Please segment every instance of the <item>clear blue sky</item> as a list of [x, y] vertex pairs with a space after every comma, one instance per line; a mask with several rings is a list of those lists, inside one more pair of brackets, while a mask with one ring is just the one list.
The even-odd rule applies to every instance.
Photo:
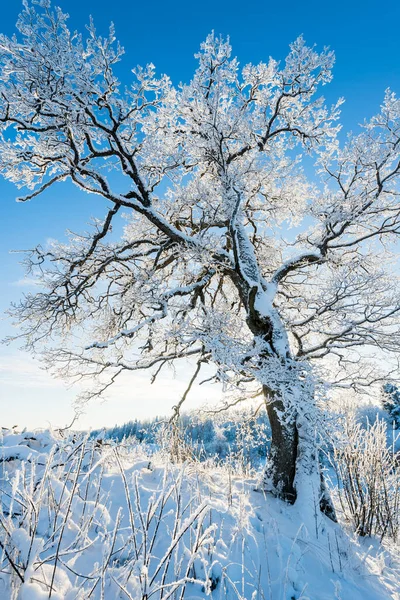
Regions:
[[[193, 55], [211, 30], [230, 36], [234, 52], [242, 63], [266, 61], [270, 55], [279, 60], [286, 56], [289, 43], [302, 33], [309, 44], [328, 45], [336, 52], [335, 80], [323, 90], [328, 100], [333, 103], [340, 95], [347, 99], [342, 111], [343, 130], [356, 129], [358, 123], [376, 111], [388, 86], [400, 95], [400, 2], [396, 0], [383, 2], [354, 0], [330, 2], [289, 0], [285, 2], [263, 0], [240, 2], [221, 0], [203, 0], [198, 2], [154, 0], [149, 2], [134, 0], [61, 0], [57, 3], [71, 15], [70, 28], [82, 30], [91, 13], [100, 32], [106, 32], [110, 20], [114, 22], [118, 38], [127, 51], [120, 69], [120, 77], [129, 82], [130, 68], [153, 61], [158, 71], [168, 73], [175, 83], [189, 80], [196, 65]], [[50, 238], [61, 238], [65, 229], [82, 230], [91, 215], [102, 217], [106, 208], [99, 206], [99, 201], [79, 193], [71, 185], [61, 185], [28, 204], [15, 204], [16, 189], [0, 179], [0, 280], [1, 290], [0, 311], [12, 300], [16, 300], [26, 288], [20, 283], [24, 273], [18, 265], [18, 256], [8, 254], [11, 249], [29, 248]], [[21, 5], [20, 0], [2, 2], [0, 30], [11, 36]], [[3, 379], [11, 376], [4, 362], [0, 368], [0, 403], [10, 391]], [[1, 336], [10, 331], [10, 325], [0, 321]], [[29, 389], [24, 389], [24, 395], [29, 403]], [[7, 350], [1, 349], [0, 358], [7, 356]]]

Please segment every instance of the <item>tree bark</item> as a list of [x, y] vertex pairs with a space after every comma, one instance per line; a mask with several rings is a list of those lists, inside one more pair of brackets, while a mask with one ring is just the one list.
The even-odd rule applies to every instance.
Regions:
[[295, 502], [297, 496], [294, 484], [296, 472], [296, 463], [298, 448], [298, 436], [295, 415], [289, 418], [285, 414], [285, 410], [283, 402], [280, 398], [265, 386], [263, 386], [264, 397], [266, 403], [266, 407], [271, 429], [271, 443], [264, 481], [265, 488], [291, 504]]
[[[304, 404], [299, 411], [294, 406], [289, 407], [279, 393], [263, 383], [263, 392], [271, 430], [271, 444], [264, 477], [264, 489], [292, 505], [297, 501], [303, 505], [303, 510], [317, 507], [332, 520], [336, 521], [335, 511], [320, 468], [316, 438], [315, 409], [313, 397], [303, 399]], [[279, 352], [274, 344], [278, 341], [280, 346], [286, 346], [286, 359], [290, 359], [290, 348], [283, 325], [277, 312], [272, 316], [270, 311], [259, 310], [256, 303], [257, 297], [264, 294], [258, 285], [246, 290], [238, 280], [234, 280], [247, 311], [246, 324], [255, 337], [263, 339], [266, 343], [268, 351], [276, 352], [276, 356], [282, 355], [282, 347]], [[261, 307], [268, 306], [268, 298], [264, 298], [265, 302], [260, 302]], [[299, 391], [303, 387], [298, 381]], [[261, 355], [260, 359], [267, 357]]]
[[[310, 502], [319, 508], [319, 510], [336, 523], [336, 517], [335, 510], [320, 467], [317, 446], [312, 432], [304, 421], [299, 423], [296, 414], [289, 414], [285, 408], [283, 400], [266, 386], [263, 386], [266, 407], [271, 429], [271, 444], [264, 477], [264, 489], [290, 504], [294, 504], [297, 500], [300, 486], [306, 502]], [[310, 487], [311, 494], [304, 493], [304, 483]], [[298, 434], [301, 427], [301, 435]], [[308, 508], [313, 509], [313, 505]]]

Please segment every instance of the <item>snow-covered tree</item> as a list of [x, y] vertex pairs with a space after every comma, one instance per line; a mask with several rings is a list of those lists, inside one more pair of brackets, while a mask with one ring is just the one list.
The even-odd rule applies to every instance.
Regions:
[[[26, 296], [15, 310], [29, 349], [45, 347], [49, 362], [67, 376], [85, 377], [98, 383], [87, 395], [102, 394], [123, 371], [152, 370], [153, 376], [170, 363], [189, 358], [196, 362], [191, 384], [206, 363], [215, 366], [214, 378], [233, 391], [263, 393], [272, 429], [271, 451], [265, 475], [265, 487], [290, 502], [320, 485], [315, 440], [320, 428], [316, 407], [327, 385], [362, 387], [388, 378], [397, 365], [399, 342], [400, 297], [393, 242], [400, 231], [399, 177], [400, 173], [400, 101], [387, 90], [380, 112], [342, 145], [338, 141], [339, 103], [328, 109], [318, 90], [331, 80], [334, 55], [328, 48], [319, 53], [297, 38], [283, 64], [273, 61], [242, 66], [231, 55], [230, 42], [210, 34], [197, 56], [198, 66], [190, 83], [175, 88], [167, 76], [157, 77], [153, 65], [135, 69], [130, 87], [121, 86], [113, 69], [123, 53], [111, 30], [108, 38], [99, 37], [91, 22], [86, 39], [69, 31], [62, 10], [52, 10], [48, 0], [25, 4], [18, 23], [19, 36], [0, 38], [0, 166], [3, 177], [30, 190], [20, 201], [29, 201], [57, 183], [69, 179], [80, 189], [99, 196], [100, 217], [89, 232], [71, 236], [70, 243], [31, 250], [27, 267], [42, 279], [43, 290]], [[109, 236], [112, 226], [124, 211], [127, 221], [119, 242]], [[319, 175], [308, 182], [301, 168], [306, 159], [307, 170], [316, 162]], [[109, 206], [105, 219], [101, 211], [104, 204]]]
[[390, 418], [394, 424], [395, 428], [400, 428], [400, 392], [399, 387], [392, 383], [387, 383], [383, 385], [382, 392], [382, 403], [383, 407], [389, 414]]

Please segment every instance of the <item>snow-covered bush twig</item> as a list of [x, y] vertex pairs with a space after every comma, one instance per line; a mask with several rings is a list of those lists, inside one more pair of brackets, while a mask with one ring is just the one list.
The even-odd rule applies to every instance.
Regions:
[[378, 535], [382, 539], [387, 535], [397, 540], [400, 530], [400, 480], [399, 459], [394, 450], [387, 444], [387, 427], [386, 422], [377, 418], [375, 422], [364, 427], [356, 419], [354, 415], [350, 413], [344, 418], [343, 427], [336, 434], [333, 440], [332, 451], [330, 458], [336, 474], [338, 486], [338, 495], [341, 507], [345, 516], [352, 524], [356, 532], [362, 536]]

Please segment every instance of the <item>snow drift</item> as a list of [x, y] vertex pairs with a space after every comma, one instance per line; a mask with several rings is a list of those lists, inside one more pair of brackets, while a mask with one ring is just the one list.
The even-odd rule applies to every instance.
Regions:
[[62, 436], [45, 432], [18, 433], [3, 431], [0, 450], [0, 598], [6, 600], [35, 600], [51, 598], [55, 600], [183, 599], [300, 600], [383, 600], [400, 598], [398, 588], [400, 562], [394, 546], [380, 545], [371, 538], [360, 540], [315, 511], [315, 518], [305, 523], [296, 506], [289, 506], [256, 490], [258, 482], [238, 476], [227, 467], [217, 467], [213, 462], [173, 464], [161, 453], [146, 454], [146, 446], [128, 441], [117, 443], [70, 434]]

